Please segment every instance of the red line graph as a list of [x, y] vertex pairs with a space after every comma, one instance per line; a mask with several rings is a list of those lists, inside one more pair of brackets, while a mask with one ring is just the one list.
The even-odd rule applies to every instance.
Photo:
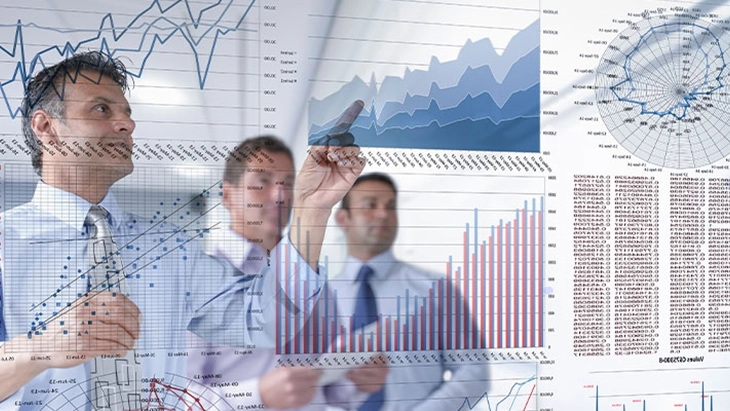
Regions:
[[[173, 395], [176, 399], [176, 403], [182, 403], [185, 411], [195, 411], [193, 410], [205, 411], [205, 407], [202, 403], [200, 398], [185, 388], [181, 388], [166, 384], [154, 378], [150, 383], [150, 393], [148, 399], [147, 411], [151, 409], [162, 411], [173, 410], [180, 410], [179, 405], [173, 408], [167, 408], [164, 404], [168, 395]], [[159, 389], [162, 389], [165, 394], [161, 399]]]

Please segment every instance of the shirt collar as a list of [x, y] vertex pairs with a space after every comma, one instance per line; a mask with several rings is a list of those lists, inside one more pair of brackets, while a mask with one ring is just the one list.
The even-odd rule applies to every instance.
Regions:
[[[47, 184], [41, 181], [37, 186], [31, 203], [44, 213], [55, 217], [64, 223], [80, 232], [83, 232], [84, 221], [92, 204], [77, 195]], [[113, 194], [110, 191], [99, 204], [102, 207], [108, 212], [111, 225], [114, 230], [118, 230], [123, 221], [123, 212], [119, 206]]]
[[386, 251], [366, 261], [362, 261], [352, 256], [348, 255], [345, 264], [345, 268], [343, 272], [345, 279], [356, 283], [358, 272], [363, 265], [369, 265], [373, 270], [372, 278], [383, 279], [387, 278], [397, 262], [393, 253], [392, 248], [391, 248]]
[[247, 257], [260, 256], [266, 256], [265, 250], [257, 244], [250, 241], [236, 232], [229, 227], [216, 234], [214, 238], [215, 250], [214, 255], [224, 258], [242, 272], [246, 272]]

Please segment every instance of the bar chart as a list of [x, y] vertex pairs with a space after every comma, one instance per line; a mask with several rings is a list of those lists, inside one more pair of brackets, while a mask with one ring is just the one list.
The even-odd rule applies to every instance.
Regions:
[[[277, 344], [277, 352], [281, 354], [312, 354], [328, 352], [352, 353], [475, 349], [537, 348], [544, 345], [544, 204], [544, 197], [535, 197], [521, 201], [521, 205], [511, 211], [512, 216], [485, 227], [481, 226], [479, 209], [473, 209], [472, 221], [464, 223], [460, 239], [460, 255], [450, 255], [442, 264], [442, 271], [429, 285], [427, 293], [418, 294], [408, 289], [395, 297], [396, 311], [379, 314], [378, 321], [363, 329], [355, 327], [356, 318], [351, 315], [342, 315], [330, 300], [339, 298], [337, 293], [326, 293], [301, 316], [291, 316], [283, 311], [277, 314], [277, 335], [281, 336]], [[309, 295], [309, 290], [320, 286], [319, 279], [314, 279], [309, 287], [305, 286], [302, 294]], [[297, 322], [310, 316], [306, 324]], [[291, 330], [301, 330], [295, 336]], [[303, 300], [301, 306], [308, 306]], [[294, 289], [294, 299], [298, 298]]]
[[[677, 410], [686, 411], [714, 411], [727, 409], [730, 394], [726, 382], [729, 368], [720, 366], [707, 366], [699, 368], [686, 367], [674, 369], [654, 370], [595, 374], [597, 378], [594, 384], [583, 385], [583, 392], [586, 396], [585, 405], [592, 411], [612, 410], [631, 411]], [[622, 382], [617, 382], [609, 377], [621, 374], [623, 378]], [[661, 379], [667, 375], [672, 375], [672, 382]]]

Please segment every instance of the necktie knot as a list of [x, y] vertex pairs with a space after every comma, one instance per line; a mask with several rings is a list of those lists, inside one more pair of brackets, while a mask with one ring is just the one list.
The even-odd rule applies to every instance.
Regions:
[[86, 217], [85, 222], [89, 230], [89, 234], [90, 238], [111, 238], [111, 231], [107, 220], [108, 214], [106, 210], [98, 205], [93, 205], [90, 209]]
[[371, 276], [374, 274], [374, 271], [371, 267], [367, 265], [363, 265], [360, 269], [358, 273], [356, 281], [360, 283], [369, 281]]

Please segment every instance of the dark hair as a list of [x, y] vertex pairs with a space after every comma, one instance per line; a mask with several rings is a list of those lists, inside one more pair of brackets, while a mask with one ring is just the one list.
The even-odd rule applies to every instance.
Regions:
[[224, 181], [236, 185], [239, 181], [241, 176], [248, 166], [250, 161], [260, 157], [259, 151], [265, 150], [271, 153], [284, 153], [293, 161], [293, 154], [287, 145], [278, 138], [272, 135], [263, 135], [245, 140], [236, 146], [227, 157], [226, 162], [223, 179]]
[[[41, 110], [62, 120], [65, 112], [64, 100], [66, 80], [76, 83], [79, 76], [99, 84], [103, 76], [110, 78], [126, 93], [129, 88], [127, 71], [123, 63], [119, 60], [99, 51], [90, 51], [74, 55], [52, 66], [45, 68], [27, 81], [25, 87], [25, 93], [21, 108], [23, 114], [22, 127], [26, 145], [31, 152], [32, 164], [37, 174], [41, 175], [42, 163], [41, 158], [42, 150], [40, 142], [31, 127], [31, 122], [34, 112]], [[95, 72], [97, 76], [90, 76], [81, 72]]]
[[[383, 183], [389, 186], [397, 196], [397, 188], [393, 179], [388, 175], [384, 173], [374, 172], [376, 173], [371, 173], [362, 175], [357, 178], [353, 184], [350, 190], [354, 188], [359, 184], [369, 181], [374, 181]], [[342, 199], [340, 208], [345, 210], [349, 210], [349, 203], [350, 191]]]

